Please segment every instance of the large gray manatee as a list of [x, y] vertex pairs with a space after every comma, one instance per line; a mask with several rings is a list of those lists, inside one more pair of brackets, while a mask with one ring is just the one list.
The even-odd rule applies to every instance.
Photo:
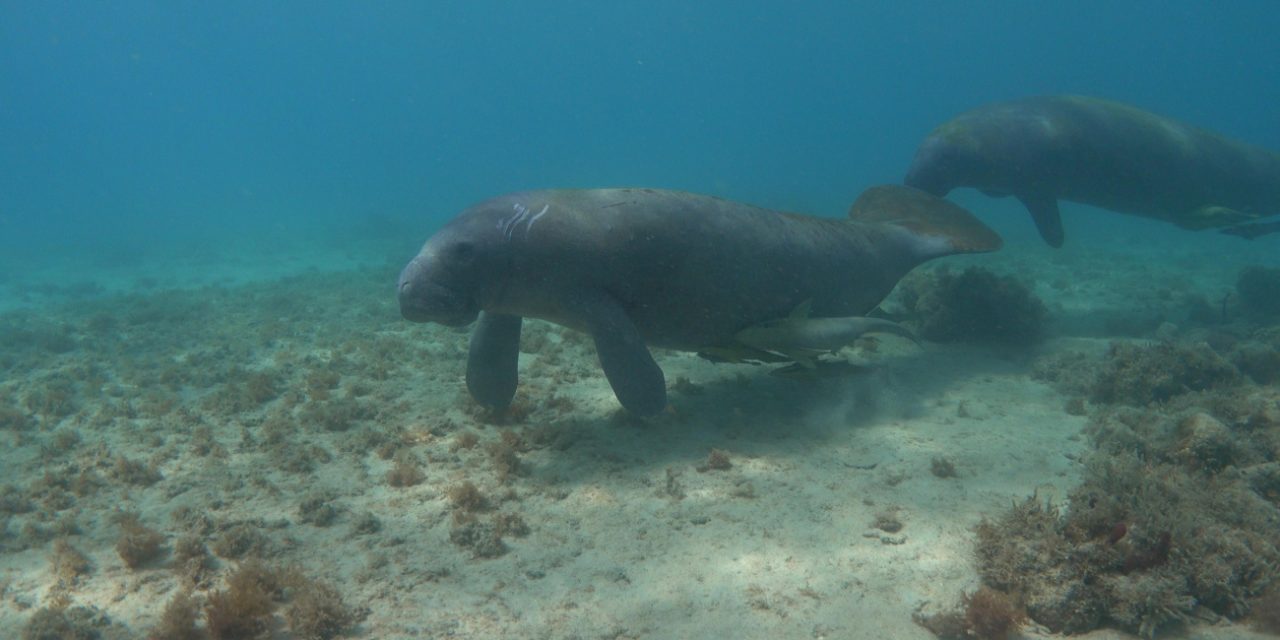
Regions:
[[1045, 96], [992, 104], [973, 109], [937, 127], [919, 147], [904, 183], [941, 197], [957, 187], [972, 187], [994, 196], [1015, 196], [1027, 208], [1045, 241], [1056, 248], [1064, 243], [1064, 233], [1058, 207], [1060, 199], [1166, 221], [1188, 229], [1222, 228], [1224, 232], [1251, 238], [1277, 230], [1275, 223], [1241, 224], [1280, 212], [1280, 154], [1121, 103], [1083, 96]]
[[667, 402], [664, 376], [645, 345], [692, 351], [736, 348], [735, 335], [746, 328], [785, 317], [804, 302], [814, 317], [855, 317], [874, 309], [904, 274], [923, 261], [948, 254], [991, 251], [1001, 247], [1001, 239], [964, 209], [913, 188], [883, 185], [866, 191], [853, 206], [847, 220], [781, 213], [704, 195], [649, 189], [544, 190], [510, 194], [485, 201], [464, 211], [429, 239], [400, 275], [398, 288], [401, 313], [407, 320], [463, 326], [480, 318], [471, 339], [466, 378], [470, 394], [485, 407], [505, 409], [515, 394], [522, 317], [538, 318], [591, 334], [602, 369], [622, 406], [639, 416], [662, 412]]

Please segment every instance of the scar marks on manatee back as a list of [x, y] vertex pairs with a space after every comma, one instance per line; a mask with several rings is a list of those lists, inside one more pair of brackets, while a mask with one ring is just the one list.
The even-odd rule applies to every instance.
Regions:
[[524, 227], [524, 236], [527, 237], [534, 224], [539, 219], [549, 211], [549, 204], [545, 204], [537, 213], [530, 215], [531, 209], [520, 203], [513, 204], [514, 216], [498, 221], [497, 227], [503, 234], [506, 240], [510, 241], [516, 229], [523, 223]]

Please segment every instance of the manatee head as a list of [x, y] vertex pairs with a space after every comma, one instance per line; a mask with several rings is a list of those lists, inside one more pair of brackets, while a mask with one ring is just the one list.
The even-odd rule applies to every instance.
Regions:
[[405, 319], [416, 322], [434, 322], [449, 326], [463, 326], [475, 320], [485, 300], [493, 296], [505, 280], [507, 261], [504, 251], [504, 237], [496, 222], [499, 218], [493, 206], [482, 204], [461, 214], [429, 239], [418, 254], [402, 270], [398, 283], [398, 298], [402, 315]]
[[905, 180], [904, 184], [940, 197], [959, 187], [982, 186], [979, 182], [987, 164], [972, 141], [962, 137], [947, 135], [945, 131], [935, 131], [918, 148]]

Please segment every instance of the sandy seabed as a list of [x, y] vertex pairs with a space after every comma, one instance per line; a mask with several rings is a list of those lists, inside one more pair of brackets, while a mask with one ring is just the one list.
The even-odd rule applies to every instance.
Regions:
[[[1193, 302], [1217, 306], [1260, 250], [1223, 258], [1208, 251], [1156, 263], [1153, 252], [1082, 248], [1061, 252], [1033, 245], [937, 264], [982, 265], [1027, 281], [1049, 309], [1049, 338], [1031, 347], [925, 343], [920, 347], [892, 338], [860, 344], [842, 354], [862, 366], [851, 376], [814, 381], [772, 377], [763, 366], [713, 364], [691, 354], [658, 352], [672, 391], [669, 413], [640, 421], [620, 412], [583, 336], [543, 323], [526, 324], [517, 405], [500, 417], [476, 409], [463, 388], [466, 332], [406, 323], [398, 317], [392, 285], [400, 257], [261, 281], [148, 280], [146, 292], [119, 287], [50, 290], [12, 279], [10, 310], [0, 320], [0, 636], [17, 637], [39, 610], [63, 611], [102, 638], [157, 637], [163, 609], [176, 594], [190, 592], [199, 617], [239, 566], [259, 560], [291, 576], [243, 636], [395, 638], [933, 638], [913, 617], [951, 607], [979, 586], [973, 527], [1031, 496], [1061, 505], [1081, 477], [1093, 406], [1069, 411], [1075, 396], [1032, 375], [1037, 361], [1067, 350], [1103, 357], [1113, 341], [1145, 343], [1188, 333], [1184, 310]], [[335, 627], [308, 627], [297, 592], [322, 590]], [[1194, 622], [1188, 637], [1251, 638], [1250, 625]], [[1033, 623], [1019, 637], [1051, 636]], [[1106, 629], [1087, 638], [1129, 637]]]

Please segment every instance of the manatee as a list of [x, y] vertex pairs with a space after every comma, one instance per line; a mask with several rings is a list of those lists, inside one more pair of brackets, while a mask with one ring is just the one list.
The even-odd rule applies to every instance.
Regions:
[[806, 300], [815, 318], [861, 316], [876, 306], [904, 274], [921, 262], [948, 254], [993, 251], [1001, 246], [1001, 239], [962, 207], [904, 186], [879, 186], [862, 193], [845, 220], [783, 213], [703, 195], [651, 189], [542, 190], [511, 194], [484, 201], [462, 212], [432, 236], [399, 275], [398, 292], [401, 315], [411, 321], [463, 326], [475, 322], [466, 369], [466, 386], [477, 403], [494, 410], [507, 407], [515, 394], [522, 317], [537, 318], [590, 334], [603, 372], [622, 407], [638, 415], [653, 415], [667, 406], [665, 377], [647, 347], [697, 351], [734, 348], [739, 331], [784, 317]]
[[[1123, 104], [1084, 96], [1052, 96], [1031, 98], [979, 107], [936, 128], [918, 149], [904, 183], [941, 197], [957, 187], [972, 187], [992, 196], [1015, 196], [1027, 208], [1045, 242], [1057, 248], [1065, 241], [1057, 200], [1070, 200], [1118, 212], [1163, 220], [1191, 230], [1230, 227], [1280, 213], [1280, 154]], [[1254, 237], [1272, 229], [1256, 228], [1233, 232], [1243, 237]]]

